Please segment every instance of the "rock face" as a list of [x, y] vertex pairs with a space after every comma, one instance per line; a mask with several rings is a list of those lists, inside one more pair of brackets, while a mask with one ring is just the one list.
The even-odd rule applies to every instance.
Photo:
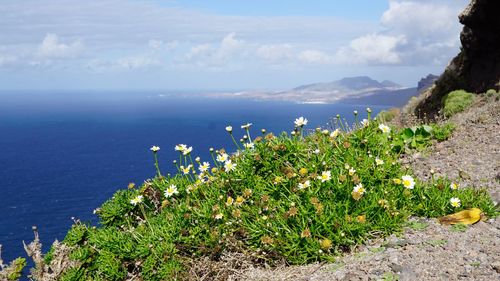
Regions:
[[427, 89], [430, 88], [439, 77], [439, 76], [431, 74], [430, 74], [418, 81], [417, 90], [418, 92], [422, 92]]
[[500, 84], [500, 1], [496, 0], [473, 0], [459, 16], [460, 23], [464, 25], [460, 38], [462, 46], [461, 51], [450, 63], [447, 67], [445, 71], [436, 82], [436, 85], [423, 102], [416, 109], [419, 115], [424, 113], [430, 116], [434, 116], [441, 106], [441, 100], [444, 95], [453, 90], [462, 89], [475, 93], [485, 92], [489, 89], [494, 89], [499, 90]]

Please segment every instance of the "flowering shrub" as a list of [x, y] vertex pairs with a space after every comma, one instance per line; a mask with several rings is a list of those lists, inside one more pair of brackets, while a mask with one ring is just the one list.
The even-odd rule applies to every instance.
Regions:
[[121, 280], [128, 274], [135, 274], [146, 280], [185, 279], [187, 260], [198, 257], [216, 259], [225, 251], [233, 251], [252, 256], [254, 261], [270, 263], [281, 259], [293, 264], [332, 260], [335, 255], [370, 238], [381, 237], [400, 230], [409, 216], [414, 215], [436, 217], [472, 207], [480, 208], [486, 215], [492, 216], [497, 213], [486, 191], [459, 187], [444, 178], [425, 184], [420, 182], [398, 163], [398, 155], [393, 148], [393, 139], [400, 134], [398, 130], [368, 118], [351, 131], [319, 129], [307, 135], [303, 129], [308, 120], [302, 117], [295, 120], [293, 136], [284, 133], [278, 136], [264, 133], [252, 140], [250, 134], [251, 122], [240, 127], [246, 132], [242, 147], [233, 137], [233, 127], [229, 126], [225, 128], [236, 145], [237, 152], [230, 155], [223, 149], [211, 149], [212, 161], [192, 160], [193, 148], [181, 143], [174, 148], [179, 152], [179, 159], [174, 162], [179, 172], [172, 177], [161, 174], [157, 159], [160, 155], [160, 147], [151, 147], [158, 175], [140, 186], [130, 185], [128, 189], [119, 191], [96, 211], [102, 224], [97, 228], [75, 223], [63, 242], [74, 248], [71, 257], [81, 262], [81, 266], [68, 272], [68, 276], [79, 276], [79, 280]]

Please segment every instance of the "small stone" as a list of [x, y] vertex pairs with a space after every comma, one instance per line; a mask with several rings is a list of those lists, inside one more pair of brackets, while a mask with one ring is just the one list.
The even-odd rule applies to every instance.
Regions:
[[492, 263], [491, 266], [497, 273], [500, 273], [500, 261], [496, 261]]
[[472, 164], [478, 166], [483, 165], [483, 162], [480, 160], [474, 160], [473, 159]]
[[389, 266], [392, 270], [393, 272], [397, 273], [401, 273], [403, 271], [403, 267], [400, 265], [395, 263], [391, 263]]
[[354, 281], [359, 280], [363, 280], [363, 278], [359, 275], [355, 273], [351, 272], [347, 273], [341, 280], [345, 281], [349, 281], [353, 280]]
[[389, 242], [385, 245], [388, 248], [396, 248], [403, 247], [407, 245], [411, 244], [408, 240], [404, 239], [399, 239], [397, 240], [393, 240]]
[[459, 175], [460, 178], [465, 180], [469, 180], [471, 179], [470, 175], [465, 172], [461, 170], [458, 171]]
[[403, 267], [401, 271], [399, 280], [402, 281], [406, 281], [419, 280], [419, 278], [417, 278], [417, 276], [415, 272], [412, 267], [406, 266], [404, 267]]

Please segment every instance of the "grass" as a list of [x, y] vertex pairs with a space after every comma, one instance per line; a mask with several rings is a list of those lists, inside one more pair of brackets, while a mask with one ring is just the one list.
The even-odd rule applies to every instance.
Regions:
[[391, 272], [387, 272], [385, 273], [384, 273], [381, 280], [388, 281], [394, 281], [399, 280], [399, 275], [396, 274]]
[[443, 97], [443, 112], [444, 116], [448, 118], [457, 113], [463, 111], [471, 105], [474, 101], [474, 94], [467, 92], [463, 90], [457, 90], [451, 92]]
[[448, 122], [443, 124], [438, 125], [438, 124], [431, 124], [432, 130], [433, 128], [432, 133], [435, 139], [439, 142], [444, 141], [450, 138], [454, 131], [456, 127], [455, 124], [451, 123], [452, 122]]
[[[166, 280], [185, 279], [192, 260], [205, 257], [217, 261], [224, 252], [238, 252], [250, 257], [256, 263], [272, 264], [281, 260], [291, 264], [304, 264], [319, 261], [334, 261], [335, 256], [367, 239], [381, 237], [401, 231], [410, 216], [438, 217], [464, 209], [478, 207], [488, 216], [494, 216], [497, 212], [486, 190], [461, 189], [451, 190], [448, 179], [436, 179], [427, 185], [411, 177], [411, 172], [398, 164], [400, 150], [394, 148], [403, 131], [388, 127], [368, 117], [368, 121], [356, 125], [354, 130], [345, 130], [346, 126], [337, 119], [338, 129], [331, 131], [318, 129], [308, 134], [304, 133], [302, 120], [291, 135], [262, 134], [252, 140], [250, 126], [245, 127], [246, 139], [241, 143], [235, 142], [236, 152], [229, 156], [224, 149], [211, 150], [212, 162], [192, 157], [192, 147], [178, 145], [179, 157], [175, 163], [179, 173], [172, 176], [162, 174], [158, 162], [161, 153], [158, 147], [152, 147], [157, 176], [138, 186], [131, 184], [125, 189], [118, 191], [97, 210], [101, 225], [95, 228], [82, 223], [75, 223], [65, 236], [64, 243], [72, 248], [70, 258], [79, 262], [79, 266], [67, 270], [61, 280], [121, 280], [131, 274], [146, 280]], [[460, 199], [461, 205], [455, 208], [449, 203], [452, 197]], [[434, 141], [431, 134], [425, 141]], [[232, 127], [227, 129], [232, 139]]]
[[466, 232], [468, 228], [468, 225], [462, 224], [454, 224], [456, 225], [452, 225], [450, 229], [453, 232]]
[[445, 245], [448, 241], [444, 239], [433, 239], [435, 240], [431, 240], [427, 241], [428, 244], [434, 247], [439, 247]]
[[428, 223], [417, 221], [412, 221], [406, 224], [408, 225], [405, 225], [413, 230], [420, 231], [426, 230], [425, 229], [429, 226]]
[[389, 108], [391, 109], [381, 111], [377, 116], [377, 119], [383, 122], [389, 122], [393, 120], [396, 116], [400, 114], [400, 109], [398, 108]]

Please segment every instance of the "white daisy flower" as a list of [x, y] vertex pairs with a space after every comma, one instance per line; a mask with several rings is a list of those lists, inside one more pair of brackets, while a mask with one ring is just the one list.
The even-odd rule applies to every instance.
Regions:
[[390, 133], [391, 130], [389, 126], [388, 128], [388, 126], [384, 124], [381, 124], [377, 127], [384, 133]]
[[245, 143], [243, 144], [246, 149], [253, 149], [254, 147], [254, 143]]
[[160, 147], [158, 146], [152, 146], [150, 149], [151, 151], [155, 153], [159, 151], [160, 149]]
[[457, 208], [461, 206], [461, 200], [458, 198], [454, 197], [450, 199], [450, 204], [455, 208]]
[[204, 172], [209, 171], [207, 170], [211, 167], [210, 166], [209, 162], [204, 162], [198, 167], [200, 168], [198, 168], [200, 172]]
[[350, 175], [348, 176], [353, 176], [355, 174], [356, 170], [353, 168], [349, 168], [348, 174]]
[[402, 182], [405, 188], [412, 189], [413, 189], [415, 185], [415, 181], [414, 181], [413, 177], [412, 177], [408, 175], [404, 175], [406, 176], [402, 176]]
[[322, 182], [328, 181], [331, 180], [331, 171], [323, 171], [321, 175], [317, 177]]
[[365, 189], [361, 183], [357, 184], [353, 189], [353, 192], [363, 195], [361, 194], [364, 194], [366, 190]]
[[191, 153], [193, 149], [192, 145], [191, 147], [184, 149], [182, 152], [183, 155], [187, 155]]
[[369, 120], [368, 119], [364, 119], [361, 121], [361, 125], [364, 127], [368, 127], [369, 125]]
[[224, 164], [224, 168], [226, 172], [234, 171], [237, 165], [236, 163], [232, 163], [232, 161], [231, 160], [227, 160]]
[[164, 192], [165, 197], [168, 198], [174, 195], [174, 194], [178, 194], [179, 193], [176, 186], [172, 184], [172, 185], [169, 186]]
[[307, 125], [308, 121], [307, 119], [303, 117], [298, 117], [300, 118], [295, 119], [294, 123], [296, 127], [302, 127], [306, 125]]
[[242, 129], [247, 129], [245, 130], [249, 129], [249, 128], [252, 124], [253, 123], [248, 123], [246, 124], [241, 126]]
[[187, 167], [185, 167], [181, 165], [180, 168], [184, 175], [186, 175], [190, 173], [192, 166], [190, 163]]
[[339, 129], [335, 129], [330, 135], [331, 138], [336, 138], [340, 133]]
[[175, 150], [178, 151], [182, 152], [188, 147], [184, 144], [179, 144], [175, 146]]
[[143, 197], [142, 195], [138, 195], [138, 196], [134, 198], [131, 200], [130, 201], [131, 204], [135, 206], [140, 203], [143, 202]]
[[222, 153], [217, 156], [217, 161], [222, 162], [228, 161], [227, 160], [229, 156], [229, 155], [225, 153]]
[[298, 185], [298, 189], [301, 190], [305, 189], [311, 186], [310, 181], [308, 180], [303, 183], [299, 183]]

